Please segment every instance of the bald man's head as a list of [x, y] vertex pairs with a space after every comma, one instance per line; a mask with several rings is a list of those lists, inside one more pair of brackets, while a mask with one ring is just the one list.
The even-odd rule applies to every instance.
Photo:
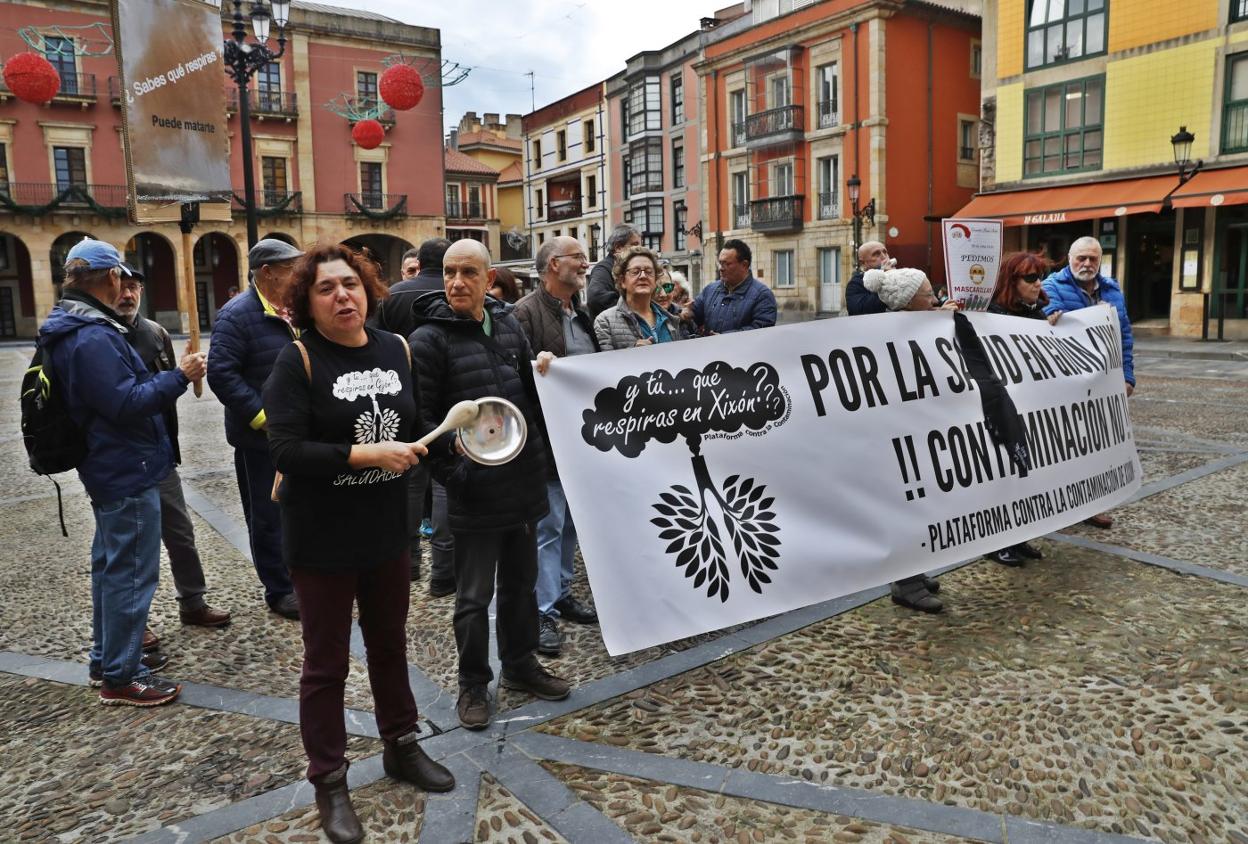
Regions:
[[889, 258], [888, 250], [881, 241], [866, 241], [858, 248], [858, 262], [865, 269], [880, 269]]
[[447, 250], [443, 258], [444, 289], [449, 305], [458, 315], [470, 317], [479, 321], [483, 318], [486, 293], [493, 283], [495, 274], [491, 266], [491, 257], [487, 248], [477, 240], [463, 239], [452, 244]]

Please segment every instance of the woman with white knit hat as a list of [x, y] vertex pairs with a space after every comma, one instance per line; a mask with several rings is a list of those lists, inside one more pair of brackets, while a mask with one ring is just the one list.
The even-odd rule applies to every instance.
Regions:
[[[863, 281], [865, 287], [877, 295], [890, 312], [936, 310], [938, 300], [925, 273], [915, 268], [896, 268], [887, 270], [871, 269], [864, 274]], [[937, 613], [943, 611], [943, 601], [933, 593], [939, 591], [939, 583], [921, 574], [890, 583], [890, 591], [893, 602], [905, 607], [929, 613]], [[952, 300], [939, 307], [943, 310], [958, 310], [958, 303]]]

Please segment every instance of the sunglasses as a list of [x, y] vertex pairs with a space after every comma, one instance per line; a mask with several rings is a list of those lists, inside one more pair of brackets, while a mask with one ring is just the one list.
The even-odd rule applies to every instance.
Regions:
[[661, 286], [664, 292], [671, 293], [674, 289], [674, 283], [665, 283]]
[[1030, 283], [1035, 283], [1041, 280], [1041, 275], [1036, 273], [1029, 273], [1027, 274], [1022, 274], [1015, 277], [1018, 279]]

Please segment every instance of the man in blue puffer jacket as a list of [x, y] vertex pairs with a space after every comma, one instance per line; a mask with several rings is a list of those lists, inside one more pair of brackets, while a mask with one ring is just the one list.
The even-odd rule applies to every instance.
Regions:
[[[1044, 279], [1043, 288], [1049, 300], [1043, 311], [1050, 316], [1102, 304], [1116, 308], [1120, 325], [1124, 376], [1127, 397], [1133, 394], [1135, 383], [1133, 364], [1133, 335], [1121, 287], [1115, 280], [1100, 274], [1102, 250], [1098, 240], [1092, 237], [1081, 237], [1072, 243], [1068, 255], [1068, 266]], [[1108, 529], [1114, 523], [1108, 514], [1100, 514], [1086, 520], [1087, 524]]]
[[212, 391], [225, 408], [225, 430], [227, 442], [234, 447], [236, 476], [249, 537], [253, 563], [265, 591], [265, 601], [273, 612], [293, 620], [299, 618], [297, 600], [282, 556], [280, 510], [270, 498], [276, 471], [270, 458], [261, 392], [279, 354], [298, 334], [285, 318], [284, 297], [296, 259], [304, 253], [280, 240], [267, 238], [257, 242], [247, 254], [253, 283], [246, 291], [227, 301], [214, 322], [206, 376]]
[[130, 329], [114, 309], [121, 296], [122, 261], [117, 249], [103, 241], [84, 239], [67, 253], [65, 293], [41, 327], [38, 341], [45, 353], [45, 363], [72, 419], [85, 434], [88, 451], [76, 470], [91, 500], [96, 525], [91, 564], [93, 617], [90, 675], [102, 678], [101, 703], [152, 707], [173, 701], [181, 687], [156, 677], [141, 662], [143, 633], [158, 580], [161, 532], [159, 485], [173, 467], [172, 449], [162, 416], [185, 391], [188, 384], [205, 373], [202, 354], [184, 355], [178, 369], [153, 374], [125, 339]]

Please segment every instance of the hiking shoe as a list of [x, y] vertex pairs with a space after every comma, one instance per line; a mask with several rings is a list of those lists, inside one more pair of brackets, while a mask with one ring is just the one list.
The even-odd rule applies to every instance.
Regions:
[[456, 585], [454, 580], [442, 581], [436, 580], [431, 577], [428, 592], [431, 598], [439, 598], [456, 594]]
[[480, 730], [486, 728], [490, 722], [489, 707], [487, 689], [485, 685], [476, 685], [462, 688], [456, 706], [458, 719], [462, 727], [472, 730]]
[[1027, 542], [1023, 542], [1013, 546], [1013, 551], [1025, 558], [1034, 559], [1042, 559], [1044, 555], [1039, 549]]
[[890, 584], [890, 591], [891, 599], [894, 603], [907, 608], [928, 613], [940, 613], [943, 609], [943, 602], [926, 588], [924, 576], [919, 576]]
[[554, 604], [554, 609], [558, 611], [562, 619], [578, 624], [598, 624], [598, 618], [596, 611], [573, 596], [569, 595]]
[[419, 530], [422, 537], [429, 538], [433, 536], [434, 531], [430, 520], [426, 518], [422, 520]]
[[181, 624], [209, 628], [217, 628], [227, 626], [231, 620], [231, 615], [229, 611], [216, 609], [206, 604], [191, 610], [184, 610], [179, 613]]
[[1090, 517], [1084, 520], [1084, 523], [1102, 529], [1110, 529], [1113, 525], [1113, 518], [1107, 514], [1102, 513]]
[[572, 690], [569, 682], [548, 672], [536, 659], [530, 657], [530, 664], [513, 673], [504, 668], [500, 681], [502, 686], [509, 689], [527, 692], [541, 699], [554, 701], [566, 699]]
[[282, 596], [270, 606], [271, 611], [285, 618], [298, 621], [300, 618], [297, 596], [292, 592]]
[[[153, 672], [161, 670], [170, 662], [167, 655], [158, 651], [142, 655], [140, 663]], [[93, 688], [100, 688], [104, 683], [102, 669], [97, 667], [89, 667], [89, 685]]]
[[934, 594], [940, 593], [941, 585], [938, 579], [926, 576], [924, 576], [924, 584], [928, 591]]
[[541, 655], [556, 657], [561, 654], [561, 633], [554, 616], [542, 615], [539, 621], [539, 638], [537, 650]]
[[141, 646], [143, 651], [147, 652], [155, 650], [159, 647], [160, 639], [149, 627], [145, 627]]
[[121, 705], [141, 707], [155, 707], [173, 702], [180, 693], [182, 686], [152, 675], [148, 675], [141, 678], [136, 678], [126, 685], [114, 686], [105, 682], [99, 693], [100, 703], [104, 705]]
[[1012, 547], [988, 553], [985, 557], [990, 560], [1009, 567], [1022, 567], [1027, 560]]

